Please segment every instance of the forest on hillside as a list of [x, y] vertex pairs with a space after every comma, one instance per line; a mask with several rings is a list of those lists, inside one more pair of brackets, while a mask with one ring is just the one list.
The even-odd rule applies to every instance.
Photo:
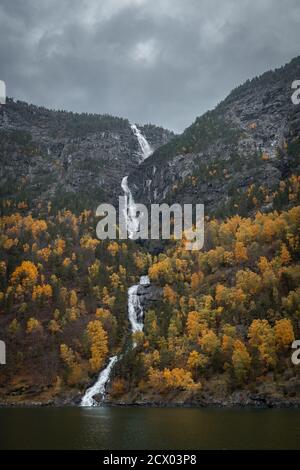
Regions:
[[[296, 396], [292, 381], [299, 379], [299, 370], [291, 362], [291, 343], [300, 335], [300, 178], [294, 175], [286, 182], [281, 183], [276, 197], [287, 197], [292, 207], [280, 212], [263, 213], [258, 210], [253, 218], [234, 215], [223, 220], [207, 218], [205, 226], [205, 249], [198, 252], [186, 251], [184, 241], [171, 242], [163, 253], [153, 254], [140, 244], [130, 241], [101, 241], [96, 238], [95, 229], [97, 221], [93, 213], [87, 210], [77, 215], [68, 210], [54, 211], [50, 204], [39, 207], [40, 217], [34, 216], [27, 202], [2, 201], [0, 280], [0, 323], [2, 335], [10, 352], [7, 365], [0, 377], [0, 399], [15, 401], [38, 399], [46, 402], [62, 397], [69, 398], [81, 395], [113, 354], [122, 352], [121, 358], [114, 369], [108, 389], [108, 399], [114, 401], [198, 401], [204, 393], [224, 397], [236, 390], [266, 393], [283, 398]], [[152, 285], [160, 286], [163, 294], [160, 300], [145, 310], [144, 331], [131, 336], [127, 312], [127, 290], [140, 276], [149, 273]], [[248, 197], [253, 198], [250, 187]]]

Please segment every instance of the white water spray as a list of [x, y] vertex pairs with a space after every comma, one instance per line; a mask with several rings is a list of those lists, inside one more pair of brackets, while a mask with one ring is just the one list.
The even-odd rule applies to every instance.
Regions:
[[132, 330], [133, 333], [142, 331], [144, 326], [143, 321], [143, 310], [138, 293], [138, 289], [140, 285], [149, 285], [150, 281], [148, 276], [141, 276], [139, 284], [133, 286], [128, 289], [128, 315]]
[[133, 125], [132, 123], [131, 128], [133, 132], [137, 138], [141, 149], [141, 156], [142, 160], [146, 159], [147, 158], [153, 153], [153, 149], [151, 147], [149, 143], [145, 137], [137, 127], [134, 123]]
[[[128, 238], [132, 239], [139, 228], [139, 224], [138, 219], [136, 216], [136, 207], [134, 199], [131, 191], [128, 185], [128, 176], [126, 176], [122, 179], [121, 186], [126, 197], [127, 204], [124, 215], [127, 222]], [[152, 148], [145, 137], [137, 127], [134, 123], [131, 127], [133, 132], [137, 138], [140, 146], [141, 152], [141, 161], [142, 161], [149, 157], [153, 152]]]
[[84, 407], [98, 406], [97, 402], [93, 397], [98, 394], [100, 395], [103, 400], [105, 393], [105, 389], [106, 385], [109, 380], [111, 372], [113, 367], [117, 361], [118, 357], [113, 355], [109, 360], [109, 362], [105, 369], [101, 371], [95, 384], [87, 390], [81, 401], [81, 406]]
[[138, 230], [139, 229], [139, 225], [138, 220], [136, 216], [136, 206], [131, 192], [128, 186], [128, 176], [125, 176], [122, 180], [121, 185], [126, 197], [126, 201], [127, 203], [124, 210], [124, 214], [127, 225], [128, 237], [133, 240], [134, 235]]
[[[131, 326], [132, 333], [139, 332], [143, 330], [144, 311], [138, 293], [139, 286], [144, 285], [150, 285], [150, 281], [149, 276], [145, 275], [140, 277], [139, 284], [131, 286], [128, 290], [128, 316]], [[118, 360], [118, 356], [112, 356], [109, 360], [108, 365], [101, 371], [95, 384], [86, 391], [81, 401], [81, 406], [84, 407], [100, 406], [93, 397], [96, 395], [100, 395], [102, 400], [104, 399], [106, 386], [110, 378], [111, 373], [114, 366]], [[133, 343], [133, 347], [135, 347], [136, 343]]]

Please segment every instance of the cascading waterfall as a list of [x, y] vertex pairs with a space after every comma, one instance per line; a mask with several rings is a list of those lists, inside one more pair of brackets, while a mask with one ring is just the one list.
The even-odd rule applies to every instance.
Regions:
[[[149, 276], [145, 275], [140, 277], [139, 284], [131, 286], [128, 290], [128, 316], [131, 326], [132, 333], [139, 332], [143, 330], [144, 323], [143, 322], [144, 313], [138, 292], [139, 286], [150, 285], [150, 281]], [[115, 364], [118, 360], [118, 356], [112, 356], [109, 360], [108, 365], [101, 371], [95, 384], [86, 391], [81, 401], [81, 407], [87, 407], [98, 406], [97, 401], [93, 397], [96, 395], [100, 395], [103, 401], [104, 398], [106, 386], [110, 378], [111, 373]], [[135, 347], [136, 343], [133, 343], [133, 347]]]
[[[136, 216], [136, 207], [132, 193], [128, 185], [128, 176], [126, 176], [122, 179], [121, 186], [126, 197], [127, 205], [125, 209], [125, 218], [127, 221], [128, 238], [132, 239], [139, 228], [139, 224], [138, 220]], [[145, 137], [137, 127], [134, 123], [131, 127], [133, 132], [137, 138], [140, 146], [141, 152], [141, 161], [143, 161], [151, 155], [153, 151], [150, 145]]]
[[150, 281], [148, 276], [141, 276], [139, 284], [132, 286], [128, 289], [128, 315], [132, 330], [132, 333], [142, 331], [144, 326], [143, 321], [143, 310], [138, 293], [139, 285], [149, 285]]
[[149, 157], [153, 152], [153, 151], [150, 145], [145, 137], [137, 127], [135, 124], [131, 125], [131, 128], [133, 132], [137, 138], [141, 149], [141, 156], [142, 160], [143, 160]]
[[105, 388], [108, 381], [113, 367], [118, 360], [118, 356], [112, 356], [109, 360], [107, 367], [101, 371], [95, 384], [86, 391], [83, 397], [81, 402], [81, 406], [84, 407], [98, 406], [98, 404], [93, 397], [98, 394], [100, 395], [103, 400], [105, 393]]
[[[150, 281], [148, 276], [141, 276], [139, 284], [132, 286], [128, 289], [128, 313], [129, 319], [133, 333], [143, 330], [143, 310], [138, 293], [139, 285], [149, 285]], [[122, 180], [121, 186], [127, 199], [127, 208], [125, 216], [127, 220], [127, 229], [129, 238], [133, 238], [134, 234], [138, 231], [139, 225], [136, 215], [136, 207], [133, 196], [128, 185], [128, 176], [125, 176]], [[153, 151], [150, 145], [145, 137], [137, 127], [136, 125], [131, 125], [131, 128], [138, 140], [141, 150], [142, 161], [149, 157]]]
[[127, 226], [128, 236], [131, 240], [133, 238], [135, 233], [137, 232], [139, 228], [139, 224], [137, 219], [136, 216], [136, 208], [134, 200], [131, 192], [128, 186], [128, 176], [125, 176], [122, 180], [121, 185], [126, 197], [126, 202], [127, 202], [126, 206], [124, 210], [125, 219], [127, 223]]
[[[143, 329], [143, 310], [138, 293], [139, 285], [149, 285], [150, 283], [149, 277], [145, 275], [140, 278], [139, 284], [132, 286], [128, 289], [128, 315], [131, 326], [132, 333], [144, 330]], [[118, 356], [112, 356], [109, 361], [106, 367], [101, 371], [95, 384], [86, 391], [81, 401], [81, 407], [87, 407], [98, 406], [97, 402], [93, 397], [96, 395], [100, 395], [103, 401], [105, 394], [106, 386], [109, 381], [111, 373], [115, 364], [118, 360]], [[128, 238], [132, 238], [138, 229], [138, 221], [136, 217], [135, 204], [133, 197], [128, 185], [128, 176], [126, 176], [122, 179], [121, 186], [127, 199], [127, 205], [128, 211], [126, 211], [125, 217], [127, 221]], [[137, 138], [141, 149], [141, 156], [143, 160], [149, 157], [152, 153], [151, 147], [146, 139], [136, 125], [131, 125], [131, 129]], [[132, 347], [136, 347], [134, 343]]]

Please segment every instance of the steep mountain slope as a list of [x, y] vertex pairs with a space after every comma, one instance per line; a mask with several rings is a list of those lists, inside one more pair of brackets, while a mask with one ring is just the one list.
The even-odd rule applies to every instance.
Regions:
[[[5, 213], [1, 218], [0, 257], [0, 338], [7, 346], [7, 362], [0, 374], [0, 404], [51, 404], [80, 403], [85, 391], [107, 365], [111, 356], [119, 356], [106, 387], [107, 400], [116, 403], [222, 405], [299, 406], [300, 388], [300, 369], [291, 360], [292, 342], [300, 336], [300, 243], [299, 108], [291, 104], [290, 82], [300, 77], [300, 59], [295, 59], [289, 65], [245, 84], [234, 91], [214, 110], [197, 119], [182, 135], [159, 147], [173, 136], [170, 132], [150, 125], [140, 128], [157, 151], [138, 167], [138, 146], [128, 121], [108, 116], [80, 115], [51, 111], [12, 101], [0, 109], [2, 177], [2, 206]], [[205, 225], [205, 245], [202, 251], [186, 251], [184, 241], [171, 241], [147, 252], [147, 245], [128, 241], [97, 240], [95, 232], [97, 221], [92, 209], [100, 200], [114, 201], [119, 193], [121, 178], [131, 170], [130, 189], [134, 188], [136, 200], [152, 201], [205, 202], [207, 214], [219, 213], [220, 219], [237, 211], [247, 217], [233, 216], [222, 220], [210, 219]], [[133, 334], [128, 316], [128, 290], [148, 271], [153, 296], [143, 307], [143, 330]], [[77, 211], [57, 211], [64, 206]]]
[[300, 77], [300, 56], [285, 66], [273, 71], [267, 72], [261, 76], [245, 83], [231, 92], [229, 96], [214, 109], [197, 118], [194, 123], [178, 136], [158, 150], [129, 176], [129, 182], [135, 194], [136, 200], [146, 202], [184, 202], [205, 203], [207, 214], [230, 215], [236, 212], [246, 216], [259, 206], [264, 210], [270, 210], [277, 207], [272, 198], [272, 192], [277, 190], [279, 182], [293, 172], [299, 172], [299, 157], [300, 107], [293, 104], [291, 100], [292, 91], [291, 86], [292, 82]]
[[[115, 202], [117, 196], [120, 192], [120, 180], [137, 166], [139, 159], [139, 146], [127, 120], [107, 115], [99, 115], [79, 114], [62, 111], [51, 111], [44, 108], [9, 99], [6, 105], [0, 106], [0, 148], [1, 170], [1, 198], [13, 199], [35, 206], [40, 200], [51, 201], [53, 206], [59, 208], [71, 208], [75, 210], [93, 208], [101, 202]], [[173, 135], [170, 131], [151, 125], [146, 125], [140, 129], [145, 133], [154, 149], [167, 142]]]

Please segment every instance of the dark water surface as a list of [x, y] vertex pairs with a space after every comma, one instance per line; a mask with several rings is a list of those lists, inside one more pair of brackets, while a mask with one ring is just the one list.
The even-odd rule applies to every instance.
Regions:
[[77, 408], [0, 408], [0, 449], [125, 449], [129, 450], [144, 449], [295, 449], [300, 449], [300, 410], [268, 409], [264, 410], [240, 409], [152, 408], [118, 408], [100, 407], [91, 409]]

